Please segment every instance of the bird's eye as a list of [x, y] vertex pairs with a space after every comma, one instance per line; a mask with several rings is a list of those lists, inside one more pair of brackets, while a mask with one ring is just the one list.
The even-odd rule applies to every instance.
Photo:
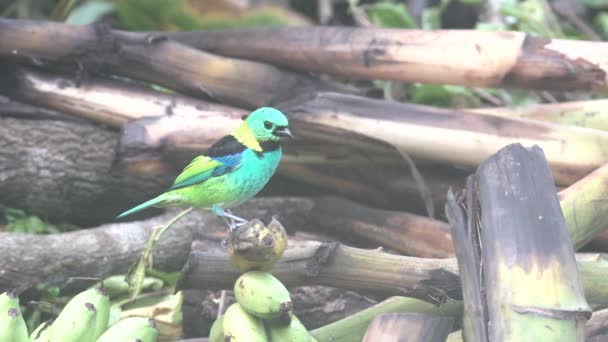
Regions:
[[271, 122], [267, 121], [264, 122], [264, 127], [268, 130], [272, 129], [273, 128], [273, 124]]

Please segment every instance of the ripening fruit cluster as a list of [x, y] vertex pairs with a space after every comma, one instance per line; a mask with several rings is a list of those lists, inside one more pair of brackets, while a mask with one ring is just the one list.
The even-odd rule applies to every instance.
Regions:
[[235, 342], [241, 341], [260, 342], [268, 341], [273, 342], [308, 342], [317, 341], [309, 333], [305, 327], [292, 312], [292, 302], [288, 291], [282, 283], [269, 273], [261, 271], [249, 271], [240, 276], [235, 283], [234, 290], [236, 302], [228, 307], [224, 315], [215, 321], [210, 332], [210, 342], [222, 342], [226, 341]]
[[227, 242], [227, 250], [230, 263], [241, 272], [245, 272], [236, 280], [234, 287], [235, 303], [228, 307], [225, 313], [213, 323], [209, 336], [210, 342], [237, 342], [241, 341], [254, 342], [312, 342], [316, 340], [293, 313], [292, 303], [289, 292], [281, 282], [268, 272], [281, 257], [287, 246], [287, 238], [285, 229], [274, 219], [267, 227], [260, 222], [240, 227], [232, 233]]
[[69, 301], [58, 316], [52, 323], [44, 322], [39, 326], [28, 336], [27, 327], [19, 309], [19, 298], [8, 291], [0, 295], [0, 341], [23, 342], [31, 341], [42, 342], [106, 342], [127, 341], [156, 342], [159, 334], [152, 319], [141, 317], [128, 317], [109, 327], [110, 305], [109, 297], [103, 288], [92, 288], [78, 294]]

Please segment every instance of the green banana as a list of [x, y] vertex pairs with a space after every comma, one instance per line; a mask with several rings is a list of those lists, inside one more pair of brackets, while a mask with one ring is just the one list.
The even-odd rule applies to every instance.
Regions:
[[30, 342], [40, 341], [44, 341], [49, 340], [46, 337], [50, 329], [51, 323], [48, 321], [46, 321], [42, 323], [30, 334], [29, 339]]
[[291, 311], [281, 313], [279, 317], [270, 320], [282, 326], [286, 326], [290, 325], [292, 317], [293, 317], [293, 310], [289, 310]]
[[209, 335], [209, 342], [224, 342], [223, 321], [224, 316], [221, 316], [215, 320], [211, 327]]
[[[0, 294], [0, 341], [21, 341], [23, 331], [22, 326], [26, 324], [21, 314], [19, 304], [19, 298], [15, 293], [8, 291]], [[27, 329], [25, 334], [27, 335]], [[25, 341], [27, 341], [26, 337]]]
[[141, 317], [128, 317], [120, 321], [108, 328], [104, 334], [99, 337], [96, 342], [108, 342], [131, 341], [139, 340], [141, 342], [156, 342], [160, 331], [157, 330], [153, 319]]
[[225, 312], [222, 326], [224, 333], [224, 341], [237, 342], [268, 342], [263, 323], [260, 319], [246, 312], [238, 303], [233, 303]]
[[[79, 316], [84, 304], [88, 303], [92, 304], [95, 310], [95, 322], [92, 328], [90, 340], [95, 341], [107, 329], [110, 311], [110, 304], [109, 297], [104, 289], [100, 288], [90, 288], [87, 290], [83, 291], [72, 298], [62, 311], [57, 320], [62, 316], [64, 311], [68, 311], [73, 310], [75, 316], [71, 316], [67, 314], [67, 320], [69, 320]], [[53, 323], [54, 327], [57, 323]]]
[[95, 342], [94, 336], [96, 324], [96, 309], [94, 305], [88, 302], [84, 303], [76, 296], [69, 301], [59, 315], [52, 324], [47, 335], [48, 342]]
[[[101, 284], [103, 283], [103, 287], [111, 298], [113, 298], [121, 295], [128, 294], [128, 289], [129, 285], [126, 281], [124, 275], [114, 275], [104, 279], [103, 282], [98, 282], [91, 287], [102, 287]], [[151, 277], [145, 277], [142, 285], [142, 289], [159, 290], [163, 285], [163, 281], [157, 278]]]
[[94, 305], [97, 311], [96, 319], [93, 337], [94, 341], [98, 339], [104, 332], [108, 326], [110, 311], [110, 302], [109, 297], [105, 289], [101, 288], [91, 288], [79, 294], [85, 298], [90, 298], [90, 302]]
[[23, 342], [28, 342], [27, 327], [19, 309], [18, 308], [10, 307], [10, 308], [0, 311], [0, 341]]
[[312, 337], [306, 328], [295, 315], [291, 315], [291, 320], [289, 325], [285, 325], [277, 319], [265, 321], [266, 330], [270, 342], [318, 342], [313, 336]]
[[288, 290], [285, 287], [281, 282], [269, 273], [260, 271], [249, 271], [240, 276], [235, 283], [234, 290], [236, 301], [249, 313], [260, 318], [269, 319], [278, 317], [282, 314], [289, 312], [292, 308], [292, 304]]
[[17, 295], [12, 292], [8, 291], [9, 292], [5, 292], [0, 295], [0, 312], [5, 312], [10, 308], [20, 309], [19, 308], [19, 299]]

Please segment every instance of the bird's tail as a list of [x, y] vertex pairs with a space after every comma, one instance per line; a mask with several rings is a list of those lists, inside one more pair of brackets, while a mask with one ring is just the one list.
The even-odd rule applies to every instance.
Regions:
[[116, 217], [118, 219], [150, 207], [159, 205], [166, 201], [166, 197], [165, 194], [162, 194], [158, 196], [137, 206], [126, 211], [122, 213]]

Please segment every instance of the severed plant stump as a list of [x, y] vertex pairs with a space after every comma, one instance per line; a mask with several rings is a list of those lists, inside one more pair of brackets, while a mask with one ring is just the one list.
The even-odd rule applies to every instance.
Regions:
[[466, 341], [583, 341], [585, 322], [591, 314], [584, 293], [572, 245], [556, 193], [554, 182], [542, 150], [537, 145], [528, 150], [519, 144], [512, 144], [502, 149], [481, 164], [476, 174], [468, 179], [464, 197], [457, 199], [453, 191], [448, 194], [447, 214], [450, 220], [462, 283], [465, 312], [463, 332]]

